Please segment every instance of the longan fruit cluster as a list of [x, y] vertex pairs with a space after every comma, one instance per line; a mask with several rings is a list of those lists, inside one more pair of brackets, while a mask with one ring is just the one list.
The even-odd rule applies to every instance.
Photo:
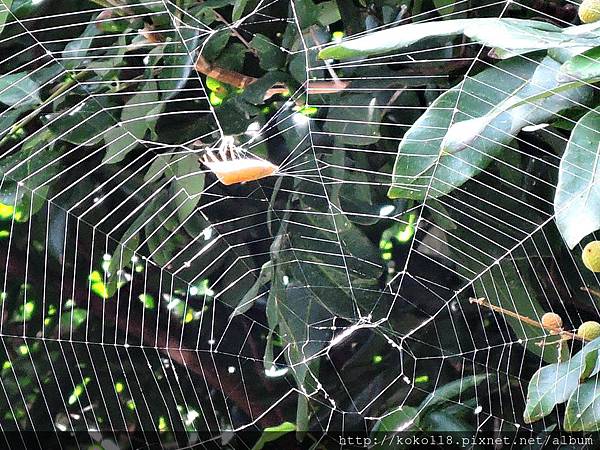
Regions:
[[[576, 334], [578, 336], [586, 341], [590, 341], [600, 337], [600, 323], [593, 321], [586, 321], [578, 327]], [[558, 314], [551, 312], [546, 312], [541, 319], [541, 323], [544, 328], [551, 330], [551, 333], [558, 334], [562, 329], [563, 323], [562, 318]]]
[[558, 329], [562, 328], [563, 323], [561, 318], [558, 314], [550, 312], [546, 312], [542, 317], [541, 321], [543, 326], [547, 328], [551, 328]]
[[593, 272], [600, 272], [600, 241], [590, 241], [584, 248], [582, 252], [582, 261], [589, 270]]
[[586, 321], [580, 325], [577, 331], [577, 335], [587, 341], [590, 341], [600, 337], [600, 323], [593, 321]]
[[578, 13], [580, 20], [584, 23], [590, 23], [598, 21], [600, 18], [600, 0], [584, 0], [579, 7]]

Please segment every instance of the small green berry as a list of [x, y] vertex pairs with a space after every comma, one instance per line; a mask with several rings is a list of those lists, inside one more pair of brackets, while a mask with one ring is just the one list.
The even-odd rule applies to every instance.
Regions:
[[600, 241], [592, 241], [587, 244], [584, 248], [582, 254], [582, 260], [585, 266], [590, 270], [594, 272], [600, 272]]
[[600, 20], [600, 0], [584, 0], [579, 7], [578, 13], [580, 20], [584, 23], [591, 23]]
[[577, 331], [577, 335], [585, 340], [590, 341], [600, 337], [600, 323], [593, 321], [588, 321], [581, 324]]

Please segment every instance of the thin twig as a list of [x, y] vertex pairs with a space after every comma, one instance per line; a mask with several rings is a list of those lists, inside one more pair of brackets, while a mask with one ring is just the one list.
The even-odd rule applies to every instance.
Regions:
[[250, 52], [257, 56], [257, 50], [251, 47], [249, 42], [240, 34], [238, 30], [233, 27], [219, 12], [214, 9], [213, 8], [213, 12], [218, 20], [226, 25], [226, 26], [234, 36], [235, 36], [241, 41], [243, 45], [245, 45]]
[[582, 286], [580, 289], [582, 291], [587, 292], [592, 295], [598, 298], [600, 298], [600, 291], [596, 289]]
[[216, 66], [207, 61], [203, 56], [199, 56], [195, 65], [195, 69], [199, 72], [209, 77], [221, 82], [232, 86], [236, 88], [242, 89], [246, 87], [257, 80], [256, 78], [244, 75], [234, 71]]
[[489, 303], [485, 298], [470, 298], [468, 302], [477, 304], [488, 308], [507, 316], [513, 317], [522, 322], [535, 327], [547, 330], [556, 335], [559, 335], [578, 340], [586, 342], [587, 340], [578, 335], [559, 328], [546, 326], [539, 322], [526, 316], [520, 314]]

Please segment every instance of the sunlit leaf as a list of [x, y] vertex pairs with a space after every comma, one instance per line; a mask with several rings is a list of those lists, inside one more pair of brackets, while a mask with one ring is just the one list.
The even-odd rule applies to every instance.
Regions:
[[21, 107], [28, 105], [35, 105], [41, 103], [39, 90], [39, 85], [31, 79], [27, 72], [18, 72], [20, 73], [9, 74], [0, 76], [0, 103], [10, 106], [17, 105]]
[[[526, 405], [524, 413], [524, 419], [526, 423], [531, 423], [548, 415], [557, 404], [564, 403], [577, 389], [583, 373], [593, 374], [595, 370], [589, 370], [589, 366], [598, 367], [598, 350], [600, 346], [600, 339], [596, 339], [588, 344], [574, 356], [566, 361], [560, 363], [544, 366], [535, 373], [529, 382]], [[575, 421], [570, 420], [575, 428]]]
[[13, 0], [3, 0], [2, 4], [0, 7], [1, 8], [0, 13], [0, 34], [1, 34], [4, 28], [6, 20], [9, 18], [10, 14], [11, 7]]
[[568, 432], [576, 432], [580, 431], [595, 432], [600, 430], [600, 375], [587, 380], [581, 384], [573, 386], [574, 390], [571, 394], [566, 407], [564, 419], [564, 429]]
[[572, 132], [565, 152], [562, 157], [559, 170], [559, 175], [554, 202], [557, 226], [564, 240], [570, 248], [574, 248], [584, 237], [600, 228], [600, 217], [597, 212], [600, 207], [600, 186], [596, 179], [596, 174], [600, 168], [600, 107], [590, 111], [578, 121]]
[[486, 168], [494, 156], [498, 155], [522, 128], [527, 125], [547, 122], [559, 111], [589, 101], [592, 91], [587, 87], [573, 89], [564, 94], [548, 97], [541, 101], [524, 102], [517, 107], [512, 107], [523, 98], [529, 98], [539, 92], [545, 92], [559, 85], [554, 75], [560, 64], [550, 58], [545, 58], [538, 64], [536, 60], [530, 59], [513, 58], [466, 79], [458, 85], [440, 96], [406, 133], [399, 147], [394, 169], [394, 180], [388, 194], [391, 198], [407, 198], [422, 200], [427, 195], [434, 198], [447, 194]]
[[318, 56], [322, 59], [342, 59], [382, 54], [406, 48], [420, 41], [434, 37], [454, 36], [463, 34], [472, 40], [494, 49], [494, 55], [501, 58], [505, 58], [519, 54], [561, 46], [578, 46], [594, 42], [594, 36], [583, 35], [575, 37], [575, 33], [568, 35], [564, 34], [560, 28], [550, 23], [532, 20], [501, 18], [481, 18], [477, 19], [460, 19], [429, 22], [413, 23], [368, 34], [359, 38], [346, 40], [341, 43], [332, 45], [321, 50]]
[[252, 448], [252, 450], [261, 450], [266, 443], [275, 441], [285, 434], [292, 432], [296, 430], [295, 424], [289, 422], [285, 422], [277, 426], [265, 428], [260, 438]]
[[600, 47], [596, 47], [582, 53], [575, 55], [561, 66], [559, 75], [557, 75], [561, 81], [574, 81], [591, 80], [600, 77]]

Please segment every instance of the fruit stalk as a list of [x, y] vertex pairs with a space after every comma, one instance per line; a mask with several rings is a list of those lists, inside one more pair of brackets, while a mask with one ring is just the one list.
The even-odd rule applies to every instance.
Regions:
[[488, 308], [507, 316], [513, 317], [520, 321], [529, 325], [550, 331], [554, 334], [563, 336], [567, 338], [579, 340], [587, 343], [587, 340], [573, 333], [554, 327], [546, 326], [539, 322], [526, 316], [517, 313], [489, 303], [485, 298], [470, 298], [468, 302], [477, 304]]

